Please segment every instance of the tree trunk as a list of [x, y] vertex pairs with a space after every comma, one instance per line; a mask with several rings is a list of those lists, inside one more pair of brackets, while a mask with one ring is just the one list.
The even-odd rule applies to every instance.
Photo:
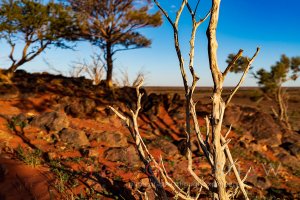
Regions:
[[221, 130], [225, 107], [225, 102], [223, 101], [221, 96], [222, 92], [223, 80], [223, 76], [218, 66], [217, 53], [218, 44], [216, 38], [216, 31], [218, 22], [219, 14], [220, 0], [212, 0], [212, 5], [210, 22], [206, 32], [208, 40], [208, 51], [210, 68], [214, 84], [214, 87], [212, 99], [212, 109], [211, 124], [212, 128], [213, 156], [214, 161], [213, 172], [215, 180], [217, 184], [217, 191], [219, 200], [230, 200], [226, 191], [226, 181], [224, 171], [224, 167], [226, 160], [224, 150], [222, 147], [221, 138]]
[[112, 51], [111, 44], [107, 44], [106, 51], [106, 56], [107, 72], [106, 81], [106, 85], [108, 88], [112, 88], [113, 84], [112, 81], [113, 65], [113, 61], [112, 57], [113, 55]]
[[277, 93], [277, 98], [279, 109], [279, 118], [282, 122], [284, 118], [284, 111], [285, 113], [284, 108], [283, 101], [282, 97], [281, 88], [278, 88]]
[[288, 117], [287, 112], [286, 99], [284, 97], [284, 93], [283, 95], [282, 89], [280, 86], [277, 91], [277, 101], [279, 109], [279, 117], [280, 121], [284, 123], [289, 130], [291, 129], [291, 126], [290, 126]]
[[13, 65], [8, 69], [4, 69], [0, 71], [0, 79], [2, 82], [11, 83], [11, 80], [18, 66], [17, 65]]
[[212, 102], [213, 100], [212, 117], [211, 121], [212, 125], [212, 129], [213, 147], [213, 153], [214, 161], [215, 165], [213, 169], [214, 176], [217, 183], [217, 192], [220, 200], [227, 200], [229, 199], [226, 191], [226, 181], [224, 172], [224, 168], [226, 160], [224, 151], [222, 147], [221, 140], [221, 132], [223, 117], [224, 116], [225, 104], [221, 96], [221, 89], [218, 89], [214, 92]]
[[16, 71], [19, 66], [20, 65], [12, 65], [9, 69], [8, 68], [6, 73], [8, 74], [12, 74]]

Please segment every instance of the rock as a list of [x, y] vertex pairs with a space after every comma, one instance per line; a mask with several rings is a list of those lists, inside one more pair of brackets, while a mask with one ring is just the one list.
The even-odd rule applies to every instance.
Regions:
[[105, 131], [104, 132], [92, 133], [90, 137], [88, 138], [91, 140], [97, 140], [97, 142], [101, 142], [105, 143], [106, 146], [111, 147], [124, 147], [128, 146], [127, 139], [127, 137], [122, 133], [118, 131], [115, 132]]
[[[257, 112], [249, 119], [249, 123], [245, 125], [254, 137], [256, 139], [261, 143], [267, 144], [271, 146], [277, 146], [281, 144], [281, 140], [282, 136], [280, 128], [275, 122], [271, 116], [267, 114], [259, 112]], [[246, 123], [246, 119], [245, 118], [244, 123]]]
[[269, 188], [270, 186], [271, 188], [272, 183], [269, 181], [267, 177], [263, 177], [259, 176], [260, 177], [256, 177], [256, 182], [254, 184], [255, 186], [263, 190], [265, 190]]
[[92, 148], [88, 150], [88, 157], [99, 157], [100, 153], [99, 148]]
[[59, 158], [58, 154], [54, 152], [48, 152], [47, 155], [49, 160], [53, 160]]
[[155, 149], [157, 148], [164, 152], [167, 156], [173, 156], [178, 153], [179, 153], [178, 149], [174, 144], [167, 140], [163, 138], [160, 137], [156, 139], [150, 143], [149, 148], [155, 148]]
[[232, 106], [227, 109], [225, 113], [224, 124], [227, 125], [233, 124], [234, 127], [243, 129], [243, 130], [251, 133], [253, 137], [257, 140], [257, 143], [272, 146], [278, 146], [281, 144], [282, 134], [281, 129], [277, 123], [274, 120], [271, 115], [261, 112], [255, 108], [247, 107]]
[[105, 152], [104, 154], [106, 159], [113, 162], [117, 162], [117, 161], [129, 164], [133, 166], [140, 165], [142, 164], [139, 158], [138, 153], [132, 145], [127, 148], [121, 147], [115, 148], [111, 148], [106, 151]]
[[224, 116], [224, 124], [227, 125], [231, 125], [235, 127], [239, 125], [239, 121], [241, 117], [242, 113], [242, 112], [239, 106], [228, 106], [230, 107], [226, 108]]
[[151, 188], [152, 183], [149, 180], [149, 178], [143, 178], [138, 182], [137, 187], [137, 189], [141, 192], [146, 192], [148, 197], [148, 199], [152, 199], [155, 200], [159, 199], [155, 193], [152, 187]]
[[65, 111], [69, 114], [75, 117], [87, 115], [91, 115], [94, 110], [95, 112], [96, 105], [95, 101], [91, 99], [87, 98], [83, 98], [74, 102], [68, 106], [66, 107]]
[[284, 138], [282, 140], [282, 144], [280, 146], [289, 152], [293, 155], [299, 158], [300, 158], [300, 135], [295, 132], [289, 132], [284, 134]]
[[9, 99], [15, 98], [19, 96], [20, 94], [20, 93], [17, 87], [11, 84], [7, 83], [1, 83], [1, 76], [0, 78], [0, 98]]
[[280, 146], [286, 150], [292, 154], [290, 155], [293, 155], [299, 158], [300, 158], [300, 148], [299, 144], [287, 142], [284, 143], [280, 145]]
[[80, 98], [70, 97], [66, 96], [58, 100], [58, 104], [60, 105], [60, 108], [63, 108], [67, 114], [72, 116], [73, 117], [82, 117], [91, 116], [96, 109], [96, 105], [95, 101], [89, 98]]
[[290, 154], [281, 148], [281, 150], [277, 150], [275, 151], [275, 155], [279, 160], [279, 161], [285, 165], [289, 166], [291, 169], [295, 170], [299, 170], [300, 168], [300, 163], [298, 159], [294, 156], [288, 155]]
[[73, 146], [77, 147], [80, 146], [86, 146], [90, 144], [88, 139], [85, 133], [85, 132], [79, 130], [71, 129], [73, 128], [62, 129], [60, 136], [61, 141], [72, 145]]
[[143, 103], [143, 107], [142, 111], [148, 114], [149, 116], [154, 115], [156, 116], [159, 115], [159, 106], [163, 105], [163, 100], [161, 95], [158, 95], [154, 93], [152, 93], [146, 98], [145, 99]]
[[285, 189], [283, 189], [271, 187], [267, 191], [267, 196], [269, 200], [269, 198], [272, 199], [283, 199], [290, 200], [294, 199], [293, 195]]
[[44, 113], [41, 115], [34, 118], [30, 124], [32, 126], [34, 126], [42, 128], [47, 130], [48, 131], [53, 131], [58, 132], [65, 128], [68, 128], [69, 124], [68, 118], [67, 117], [65, 113], [55, 111], [53, 112], [48, 112]]

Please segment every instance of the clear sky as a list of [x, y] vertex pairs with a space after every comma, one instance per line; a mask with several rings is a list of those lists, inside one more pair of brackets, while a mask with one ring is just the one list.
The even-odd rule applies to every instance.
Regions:
[[[223, 70], [226, 65], [225, 61], [229, 53], [236, 53], [240, 49], [244, 49], [244, 55], [252, 56], [255, 51], [257, 46], [261, 47], [261, 51], [253, 65], [255, 71], [262, 67], [267, 69], [278, 60], [283, 53], [289, 56], [300, 56], [300, 0], [287, 0], [283, 1], [277, 0], [222, 0], [221, 5], [219, 23], [217, 33], [217, 37], [219, 45], [218, 53], [219, 61], [219, 66]], [[127, 69], [131, 78], [135, 77], [136, 73], [141, 70], [147, 73], [146, 84], [150, 86], [181, 86], [182, 82], [173, 43], [173, 37], [170, 24], [164, 19], [164, 24], [158, 28], [150, 28], [140, 31], [153, 41], [151, 48], [142, 49], [120, 52], [116, 54], [114, 63], [115, 67], [114, 71], [116, 75], [120, 74], [120, 70]], [[30, 63], [26, 64], [23, 68], [27, 70], [36, 72], [49, 71], [49, 67], [45, 64], [44, 59], [57, 69], [66, 73], [70, 70], [70, 63], [79, 59], [88, 59], [93, 51], [99, 51], [96, 47], [92, 47], [88, 42], [77, 43], [76, 51], [51, 48]], [[208, 86], [212, 85], [211, 76], [209, 71], [207, 55], [207, 43], [205, 33], [208, 23], [204, 23], [199, 29], [196, 42], [195, 66], [197, 72], [200, 77], [199, 86]], [[185, 10], [180, 23], [180, 40], [183, 52], [187, 61], [190, 32], [190, 17]], [[181, 1], [177, 0], [160, 0], [161, 4], [174, 18], [175, 12], [178, 8]], [[7, 57], [9, 50], [4, 41], [0, 42], [0, 67], [9, 65]], [[210, 0], [202, 0], [199, 6], [199, 17], [205, 15], [210, 4]], [[233, 74], [229, 76], [225, 82], [225, 86], [232, 86], [236, 84], [239, 79], [239, 75]], [[244, 84], [246, 86], [256, 86], [256, 80], [249, 75]], [[288, 86], [300, 86], [300, 79], [295, 82], [289, 82]], [[157, 9], [154, 5], [153, 12]], [[194, 1], [190, 1], [192, 5]]]

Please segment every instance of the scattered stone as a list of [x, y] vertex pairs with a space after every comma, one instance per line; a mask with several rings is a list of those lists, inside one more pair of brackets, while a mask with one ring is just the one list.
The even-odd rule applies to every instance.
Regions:
[[60, 137], [61, 141], [69, 144], [76, 147], [87, 146], [90, 144], [88, 139], [84, 131], [77, 130], [70, 128], [66, 128], [61, 131]]
[[128, 146], [127, 139], [127, 137], [122, 133], [118, 131], [115, 132], [105, 131], [104, 132], [92, 133], [90, 137], [88, 138], [91, 140], [97, 140], [97, 142], [101, 142], [105, 143], [106, 146], [111, 147], [124, 147]]
[[49, 160], [53, 160], [58, 158], [59, 157], [56, 152], [48, 152], [47, 155]]
[[256, 177], [256, 182], [254, 184], [255, 186], [263, 190], [265, 190], [269, 188], [270, 186], [271, 188], [272, 183], [269, 181], [267, 177], [263, 177], [259, 176], [260, 177]]
[[93, 99], [83, 98], [78, 100], [73, 101], [73, 103], [68, 105], [65, 109], [66, 113], [69, 114], [74, 117], [80, 117], [91, 114], [94, 110], [95, 112], [96, 105]]
[[275, 155], [279, 160], [279, 161], [285, 165], [289, 166], [291, 169], [295, 170], [299, 170], [300, 168], [300, 163], [298, 159], [294, 156], [292, 156], [287, 152], [283, 149], [281, 147], [281, 150], [277, 151], [276, 150]]
[[285, 189], [276, 188], [272, 187], [270, 187], [267, 191], [267, 197], [274, 199], [294, 199], [293, 195]]
[[284, 138], [282, 140], [282, 144], [280, 146], [289, 152], [293, 155], [299, 158], [300, 158], [300, 135], [295, 132], [284, 133]]
[[[0, 98], [6, 99], [10, 99], [18, 97], [20, 94], [19, 90], [18, 89], [18, 88], [11, 84], [6, 83], [0, 83]], [[0, 81], [1, 82], [1, 79]]]
[[286, 142], [280, 145], [280, 146], [291, 153], [291, 155], [293, 155], [299, 158], [300, 158], [300, 148], [299, 144], [292, 143], [288, 142]]
[[100, 148], [92, 148], [88, 150], [88, 157], [97, 157], [98, 158], [100, 154], [99, 149]]
[[156, 139], [150, 143], [149, 148], [157, 148], [164, 152], [167, 156], [173, 156], [178, 153], [179, 153], [178, 149], [174, 144], [167, 140], [161, 137], [160, 137]]
[[34, 118], [30, 124], [32, 126], [36, 126], [47, 130], [48, 131], [54, 131], [58, 132], [65, 128], [68, 128], [69, 126], [69, 122], [67, 117], [65, 113], [57, 112], [58, 111], [54, 111], [52, 112], [47, 112], [40, 115]]
[[237, 127], [251, 133], [254, 138], [256, 139], [259, 144], [263, 144], [271, 146], [278, 146], [281, 144], [282, 134], [281, 130], [278, 124], [274, 120], [271, 115], [261, 112], [255, 108], [235, 106], [231, 106], [226, 109], [224, 120], [224, 125], [233, 125], [233, 127]]
[[140, 159], [139, 158], [138, 153], [133, 146], [129, 146], [128, 148], [121, 147], [113, 148], [108, 149], [104, 154], [106, 159], [110, 161], [115, 162], [119, 161], [120, 162], [127, 163], [133, 166], [140, 165], [141, 163]]
[[239, 121], [242, 116], [242, 111], [240, 107], [238, 106], [228, 106], [230, 107], [226, 108], [224, 116], [224, 124], [229, 125], [235, 126], [239, 124]]

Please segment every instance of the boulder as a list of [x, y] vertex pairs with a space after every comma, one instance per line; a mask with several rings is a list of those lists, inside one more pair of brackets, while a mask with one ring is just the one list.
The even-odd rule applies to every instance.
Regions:
[[91, 140], [96, 140], [97, 142], [101, 142], [105, 143], [106, 146], [111, 147], [124, 147], [128, 146], [127, 137], [122, 133], [118, 131], [103, 131], [105, 132], [100, 132], [92, 133], [89, 138]]
[[[1, 77], [0, 78], [0, 98], [6, 99], [10, 99], [18, 97], [20, 94], [20, 93], [17, 87], [11, 84], [7, 83], [1, 83]], [[1, 76], [1, 73], [0, 75]]]
[[265, 144], [271, 146], [278, 146], [281, 144], [282, 134], [281, 128], [279, 126], [275, 121], [270, 114], [264, 113], [254, 108], [248, 107], [230, 106], [232, 107], [227, 108], [225, 113], [224, 124], [228, 125], [232, 124], [234, 128], [239, 128], [245, 131], [250, 132], [255, 139], [260, 144]]
[[87, 116], [92, 115], [95, 110], [96, 112], [96, 105], [95, 101], [89, 98], [79, 98], [66, 96], [58, 100], [58, 104], [60, 105], [60, 108], [63, 108], [67, 114], [72, 116], [73, 117], [83, 117]]
[[288, 132], [284, 134], [284, 138], [282, 140], [282, 144], [280, 146], [289, 152], [293, 155], [299, 158], [300, 158], [300, 135], [295, 132]]
[[239, 125], [239, 121], [242, 115], [242, 111], [239, 106], [231, 106], [227, 108], [226, 109], [224, 116], [224, 124], [227, 125], [233, 125], [235, 127], [237, 125]]
[[278, 188], [272, 187], [270, 187], [267, 191], [267, 199], [284, 199], [289, 200], [296, 199], [292, 196], [294, 195], [285, 189]]
[[68, 128], [69, 126], [69, 122], [67, 117], [65, 113], [55, 111], [53, 112], [49, 112], [43, 113], [43, 114], [33, 118], [33, 119], [30, 124], [32, 126], [41, 127], [39, 128], [45, 129], [48, 131], [53, 131], [58, 132], [65, 128]]
[[150, 143], [149, 148], [159, 149], [164, 152], [167, 156], [173, 156], [178, 153], [179, 153], [177, 146], [176, 146], [171, 142], [161, 137], [160, 137], [156, 139]]
[[299, 158], [300, 158], [300, 145], [296, 143], [285, 142], [280, 145], [280, 146], [289, 152], [290, 152], [290, 154], [295, 156]]
[[61, 141], [69, 144], [76, 147], [86, 146], [90, 144], [88, 139], [84, 131], [77, 130], [70, 128], [66, 128], [61, 131], [60, 137]]
[[294, 156], [292, 156], [287, 152], [283, 149], [279, 149], [274, 152], [275, 156], [279, 159], [279, 161], [285, 165], [290, 167], [293, 171], [296, 171], [300, 169], [300, 164], [299, 159], [298, 159]]
[[110, 161], [113, 162], [121, 162], [129, 164], [133, 166], [139, 165], [143, 164], [142, 163], [139, 158], [138, 153], [132, 145], [126, 148], [122, 147], [115, 148], [111, 148], [105, 151], [104, 154], [105, 158]]

